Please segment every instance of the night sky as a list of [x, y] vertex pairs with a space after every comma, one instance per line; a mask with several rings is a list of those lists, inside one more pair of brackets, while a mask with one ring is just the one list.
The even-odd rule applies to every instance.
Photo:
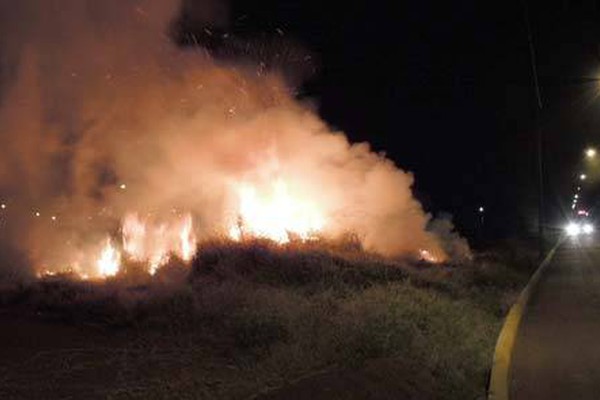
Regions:
[[[321, 1], [268, 0], [264, 1], [234, 1], [230, 7], [230, 23], [225, 27], [209, 27], [211, 34], [188, 17], [181, 22], [182, 37], [207, 42], [216, 50], [228, 47], [227, 40], [255, 40], [267, 43], [267, 48], [254, 52], [260, 56], [279, 38], [300, 44], [298, 52], [312, 55], [307, 69], [291, 66], [305, 78], [298, 91], [298, 97], [317, 104], [319, 113], [332, 127], [341, 129], [354, 141], [369, 141], [376, 151], [383, 151], [402, 168], [413, 172], [416, 178], [415, 191], [427, 210], [435, 214], [444, 211], [451, 213], [458, 228], [472, 238], [481, 235], [491, 238], [530, 234], [537, 229], [537, 187], [536, 126], [541, 126], [544, 138], [546, 212], [549, 228], [564, 220], [578, 173], [585, 167], [581, 162], [583, 148], [589, 144], [600, 144], [600, 103], [597, 99], [600, 84], [588, 81], [600, 76], [600, 7], [592, 1], [529, 1], [528, 7], [539, 72], [544, 109], [538, 114], [532, 77], [524, 1], [516, 0], [502, 2], [460, 1], [446, 2], [426, 0], [405, 2], [353, 1], [336, 5]], [[584, 196], [588, 204], [595, 203], [592, 178], [586, 185]], [[481, 231], [477, 210], [482, 204], [486, 210], [485, 227]], [[227, 33], [227, 39], [215, 40], [214, 31]]]

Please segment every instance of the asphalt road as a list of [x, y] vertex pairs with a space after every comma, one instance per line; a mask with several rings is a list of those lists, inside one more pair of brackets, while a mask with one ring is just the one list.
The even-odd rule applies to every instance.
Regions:
[[546, 270], [533, 294], [518, 331], [513, 356], [510, 374], [510, 400], [593, 399], [600, 399], [600, 236], [578, 241], [569, 240], [560, 247]]

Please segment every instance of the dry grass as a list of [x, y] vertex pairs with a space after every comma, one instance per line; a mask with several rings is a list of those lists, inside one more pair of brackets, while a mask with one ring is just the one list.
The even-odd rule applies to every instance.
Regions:
[[[423, 389], [421, 398], [474, 399], [484, 394], [486, 375], [503, 312], [527, 277], [527, 269], [510, 268], [503, 259], [487, 256], [468, 265], [429, 265], [384, 259], [364, 252], [350, 240], [336, 243], [294, 243], [283, 247], [259, 240], [240, 243], [218, 241], [202, 244], [191, 269], [176, 261], [152, 278], [141, 274], [134, 264], [123, 275], [103, 283], [80, 282], [62, 276], [0, 292], [1, 309], [47, 334], [47, 343], [32, 345], [24, 362], [17, 363], [9, 356], [1, 365], [5, 373], [0, 383], [0, 398], [35, 398], [27, 395], [56, 393], [56, 399], [85, 393], [86, 398], [139, 399], [221, 399], [248, 398], [324, 370], [358, 371], [372, 359], [396, 359], [409, 380], [414, 380], [417, 393], [420, 384]], [[31, 381], [32, 374], [52, 373], [53, 379]], [[54, 329], [67, 329], [59, 335], [67, 342], [57, 345]]]

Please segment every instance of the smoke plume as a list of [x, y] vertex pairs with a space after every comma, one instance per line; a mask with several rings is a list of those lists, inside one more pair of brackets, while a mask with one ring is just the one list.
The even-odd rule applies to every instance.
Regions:
[[[2, 238], [27, 254], [31, 264], [39, 268], [62, 267], [87, 252], [98, 252], [106, 237], [117, 237], [128, 212], [150, 221], [167, 221], [175, 215], [192, 214], [197, 239], [227, 234], [239, 223], [240, 187], [251, 186], [255, 196], [272, 191], [274, 182], [284, 182], [288, 194], [318, 208], [323, 220], [321, 233], [333, 236], [353, 231], [360, 237], [365, 248], [387, 255], [417, 255], [424, 250], [441, 258], [445, 256], [437, 238], [425, 230], [429, 217], [412, 195], [413, 176], [397, 168], [390, 160], [372, 151], [366, 143], [351, 144], [343, 133], [332, 131], [309, 106], [297, 101], [280, 73], [260, 69], [246, 61], [219, 63], [199, 47], [182, 49], [171, 38], [172, 27], [181, 10], [178, 0], [0, 0], [0, 200], [6, 207], [0, 211]], [[205, 3], [201, 20], [222, 19], [223, 8]], [[167, 228], [160, 228], [153, 237], [160, 237]]]

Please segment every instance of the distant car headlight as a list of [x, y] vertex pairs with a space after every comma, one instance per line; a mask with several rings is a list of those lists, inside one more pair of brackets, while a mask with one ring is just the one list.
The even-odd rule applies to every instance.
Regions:
[[594, 232], [594, 228], [592, 224], [588, 223], [587, 223], [583, 225], [582, 230], [584, 234], [590, 234]]
[[576, 236], [580, 234], [582, 230], [579, 224], [572, 222], [567, 225], [566, 224], [565, 230], [568, 236]]

